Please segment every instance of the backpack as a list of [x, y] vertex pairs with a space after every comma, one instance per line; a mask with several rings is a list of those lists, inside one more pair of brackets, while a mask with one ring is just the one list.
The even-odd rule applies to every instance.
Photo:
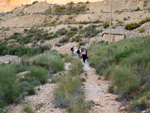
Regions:
[[80, 50], [78, 49], [76, 53], [80, 54]]
[[73, 48], [69, 49], [72, 51], [73, 51]]

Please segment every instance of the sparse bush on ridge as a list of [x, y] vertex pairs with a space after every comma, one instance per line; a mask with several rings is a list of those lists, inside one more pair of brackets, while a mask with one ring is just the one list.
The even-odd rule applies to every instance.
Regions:
[[139, 33], [141, 33], [145, 32], [145, 28], [143, 27], [139, 29], [138, 28]]
[[84, 32], [84, 37], [93, 37], [97, 35], [99, 33], [103, 31], [97, 30], [96, 31], [96, 27], [98, 27], [98, 25], [90, 25], [84, 29], [81, 29], [79, 32], [79, 34], [83, 34]]
[[104, 28], [108, 28], [109, 27], [109, 23], [108, 22], [104, 22], [103, 25]]
[[68, 37], [64, 37], [58, 41], [61, 43], [64, 43], [69, 42], [70, 38]]
[[150, 17], [147, 17], [138, 23], [130, 23], [125, 25], [125, 29], [129, 30], [133, 30], [145, 23], [150, 21]]

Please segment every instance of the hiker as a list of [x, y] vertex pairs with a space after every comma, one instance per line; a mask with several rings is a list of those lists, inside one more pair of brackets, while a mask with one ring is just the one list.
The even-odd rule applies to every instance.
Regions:
[[71, 50], [71, 56], [73, 56], [74, 49], [74, 45], [70, 50]]
[[78, 57], [79, 57], [81, 53], [81, 49], [79, 47], [76, 51]]
[[82, 53], [83, 62], [85, 63], [86, 58], [87, 56], [87, 52], [85, 48], [84, 51]]

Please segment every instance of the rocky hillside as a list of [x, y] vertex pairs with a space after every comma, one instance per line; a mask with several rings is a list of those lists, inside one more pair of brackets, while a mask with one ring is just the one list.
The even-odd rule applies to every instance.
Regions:
[[[74, 4], [73, 2], [69, 3], [66, 5], [62, 5], [50, 4], [46, 2], [34, 2], [33, 4], [25, 5], [24, 5], [9, 12], [3, 13], [0, 14], [0, 27], [31, 27], [36, 25], [41, 26], [52, 26], [52, 24], [64, 24], [71, 23], [73, 24], [91, 22], [98, 22], [107, 21], [109, 20], [110, 2], [108, 1], [102, 1], [100, 2], [90, 2]], [[122, 0], [124, 1], [115, 0], [113, 3], [113, 23], [115, 23], [119, 20], [120, 21], [124, 21], [125, 23], [136, 22], [137, 22], [150, 15], [149, 11], [150, 5], [150, 1], [140, 0]]]
[[[0, 12], [4, 12], [9, 11], [13, 9], [22, 5], [31, 4], [36, 1], [34, 0], [27, 0], [23, 1], [19, 0], [0, 0], [0, 5], [1, 7]], [[35, 0], [41, 2], [43, 1], [44, 3], [44, 1], [48, 3], [55, 4], [66, 4], [72, 2], [76, 3], [79, 2], [86, 2], [87, 0], [60, 0], [62, 1], [58, 0]], [[99, 0], [97, 0], [89, 0], [91, 2], [95, 2]]]
[[[80, 3], [74, 4], [76, 3], [71, 2], [66, 5], [49, 4], [45, 2], [35, 2], [29, 5], [25, 5], [21, 7], [15, 9], [9, 12], [3, 13], [0, 14], [0, 55], [4, 55], [8, 54], [21, 56], [25, 54], [32, 53], [33, 49], [28, 49], [24, 47], [19, 46], [33, 47], [44, 46], [48, 46], [48, 48], [52, 48], [56, 49], [61, 53], [68, 53], [69, 49], [72, 45], [67, 46], [68, 41], [75, 46], [84, 46], [88, 47], [93, 43], [103, 40], [103, 33], [109, 31], [109, 18], [110, 10], [109, 6], [110, 2], [108, 1], [103, 1], [101, 2], [94, 2], [92, 3], [88, 2], [84, 3]], [[150, 34], [150, 17], [148, 17], [150, 14], [150, 1], [145, 1], [143, 0], [139, 1], [135, 0], [131, 1], [130, 0], [126, 1], [120, 1], [115, 0], [113, 3], [112, 33], [116, 33], [121, 34], [128, 38], [140, 36], [145, 36]], [[37, 49], [33, 54], [38, 53]], [[24, 52], [20, 53], [21, 49]], [[42, 49], [39, 50], [43, 51]]]

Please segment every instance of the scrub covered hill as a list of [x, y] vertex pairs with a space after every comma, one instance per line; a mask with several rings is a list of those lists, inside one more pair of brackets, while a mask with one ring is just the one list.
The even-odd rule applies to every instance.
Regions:
[[112, 81], [108, 91], [112, 93], [116, 93], [120, 95], [117, 99], [118, 100], [124, 100], [127, 110], [136, 112], [138, 111], [145, 110], [149, 108], [149, 104], [150, 97], [149, 99], [150, 81], [150, 50], [149, 52], [150, 44], [150, 35], [147, 36], [128, 39], [125, 39], [117, 42], [111, 43], [109, 45], [103, 41], [94, 45], [88, 50], [89, 60], [90, 65], [96, 68], [96, 73], [100, 75], [105, 77], [105, 79], [109, 79]]

